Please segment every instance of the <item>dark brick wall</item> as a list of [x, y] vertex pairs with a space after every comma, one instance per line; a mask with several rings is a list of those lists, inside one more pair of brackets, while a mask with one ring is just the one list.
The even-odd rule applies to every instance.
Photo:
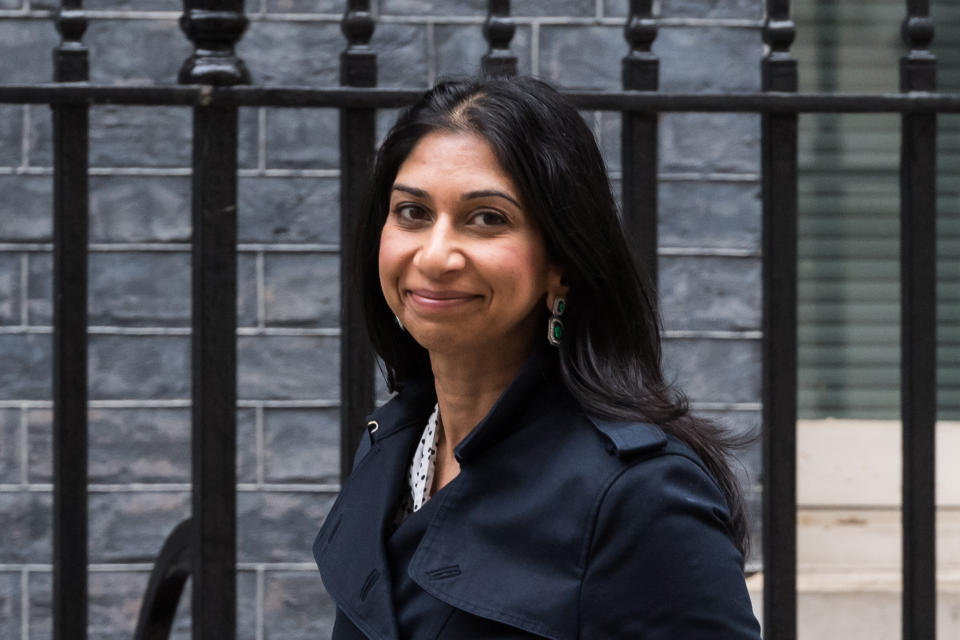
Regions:
[[[246, 109], [240, 117], [239, 255], [239, 634], [253, 640], [327, 637], [334, 612], [311, 561], [310, 542], [338, 488], [338, 168], [336, 112], [325, 110]], [[190, 111], [179, 108], [96, 107], [91, 110], [90, 279], [90, 638], [129, 638], [153, 558], [167, 533], [189, 510], [189, 197]], [[749, 115], [672, 114], [661, 119], [661, 282], [667, 366], [700, 410], [740, 431], [759, 424], [760, 271], [759, 120]], [[0, 638], [24, 640], [50, 636], [51, 125], [47, 106], [0, 106], [0, 531]], [[656, 51], [662, 58], [661, 87], [681, 91], [756, 90], [759, 86], [761, 0], [662, 0]], [[518, 28], [513, 44], [522, 71], [571, 87], [618, 88], [627, 0], [514, 0]], [[380, 0], [373, 45], [380, 54], [380, 85], [426, 87], [442, 74], [474, 72], [486, 47], [480, 31], [487, 6], [484, 0]], [[344, 2], [329, 0], [249, 0], [251, 24], [238, 49], [259, 83], [336, 84], [343, 39], [339, 25]], [[88, 0], [91, 74], [93, 81], [171, 83], [191, 47], [176, 25], [180, 4], [172, 0]], [[47, 81], [52, 75], [50, 50], [58, 42], [47, 0], [0, 0], [0, 83]], [[619, 116], [587, 113], [619, 185]], [[756, 447], [744, 455], [750, 499], [756, 505], [759, 457]], [[188, 612], [181, 612], [177, 638], [188, 638]], [[383, 113], [379, 125], [386, 129], [394, 113]]]

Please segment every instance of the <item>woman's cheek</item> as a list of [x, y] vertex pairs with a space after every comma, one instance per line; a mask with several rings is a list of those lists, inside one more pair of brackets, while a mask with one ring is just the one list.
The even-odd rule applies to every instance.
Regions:
[[399, 255], [395, 235], [385, 228], [381, 235], [378, 259], [378, 268], [382, 290], [389, 305], [394, 309], [397, 301], [397, 290], [400, 274]]

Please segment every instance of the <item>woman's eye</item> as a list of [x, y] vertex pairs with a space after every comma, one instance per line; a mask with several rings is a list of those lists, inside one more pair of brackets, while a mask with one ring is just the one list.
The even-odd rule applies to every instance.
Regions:
[[481, 211], [473, 216], [473, 222], [479, 226], [499, 226], [507, 223], [507, 219], [503, 214], [493, 211]]
[[395, 207], [394, 211], [398, 218], [403, 221], [417, 221], [425, 219], [427, 215], [426, 211], [419, 206], [408, 204], [402, 204]]

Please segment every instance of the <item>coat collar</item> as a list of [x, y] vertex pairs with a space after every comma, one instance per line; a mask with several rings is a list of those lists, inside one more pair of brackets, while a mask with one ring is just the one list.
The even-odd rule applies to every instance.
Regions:
[[326, 589], [351, 621], [370, 638], [380, 640], [397, 640], [398, 634], [392, 598], [392, 589], [384, 542], [390, 531], [402, 491], [407, 489], [406, 473], [416, 442], [428, 414], [420, 415], [422, 406], [433, 407], [424, 388], [411, 388], [409, 393], [396, 397], [369, 417], [377, 428], [369, 428], [369, 439], [362, 444], [353, 472], [344, 485], [314, 542], [313, 552]]
[[[338, 605], [356, 626], [372, 639], [395, 640], [398, 636], [385, 544], [402, 492], [407, 490], [406, 474], [417, 440], [436, 401], [432, 379], [409, 381], [398, 395], [368, 417], [368, 438], [361, 446], [353, 472], [344, 485], [314, 542], [313, 551], [325, 586]], [[552, 377], [548, 358], [556, 357], [554, 353], [539, 350], [526, 361], [514, 382], [505, 390], [489, 413], [454, 450], [459, 461], [464, 465], [523, 424], [518, 418], [540, 384]]]
[[488, 414], [454, 449], [455, 456], [460, 464], [467, 463], [481, 452], [507, 435], [515, 431], [518, 423], [517, 418], [522, 407], [529, 402], [532, 394], [538, 385], [550, 377], [549, 358], [556, 358], [556, 354], [539, 348], [525, 362], [514, 381], [500, 396]]

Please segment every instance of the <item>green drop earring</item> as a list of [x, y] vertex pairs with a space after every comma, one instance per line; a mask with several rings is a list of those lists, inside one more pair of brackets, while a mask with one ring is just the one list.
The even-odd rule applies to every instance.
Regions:
[[563, 337], [564, 327], [560, 317], [564, 313], [566, 306], [565, 298], [561, 296], [556, 296], [553, 303], [552, 309], [552, 313], [548, 321], [547, 334], [548, 342], [555, 347], [560, 345]]

